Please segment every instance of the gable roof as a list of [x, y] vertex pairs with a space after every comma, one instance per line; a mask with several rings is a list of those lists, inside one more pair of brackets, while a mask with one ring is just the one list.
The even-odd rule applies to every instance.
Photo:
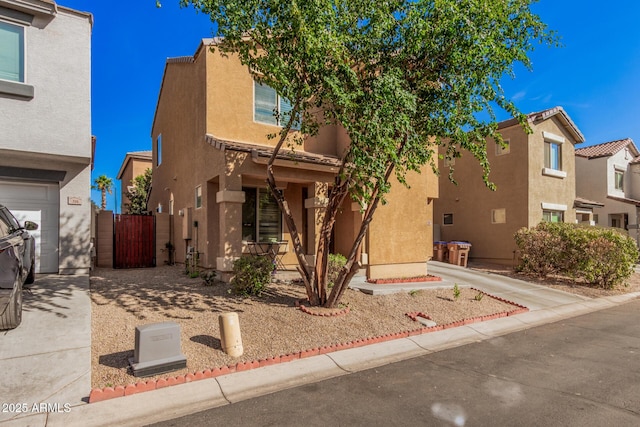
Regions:
[[[585, 137], [573, 121], [561, 106], [557, 106], [552, 108], [538, 112], [529, 113], [527, 116], [527, 121], [531, 124], [537, 124], [553, 117], [557, 118], [563, 126], [577, 143], [585, 142]], [[509, 127], [520, 123], [514, 118], [498, 123], [498, 129]]]
[[619, 152], [623, 149], [628, 147], [630, 149], [631, 153], [634, 158], [633, 162], [638, 161], [638, 157], [640, 154], [632, 139], [628, 138], [616, 140], [590, 146], [576, 149], [575, 154], [577, 156], [592, 159], [611, 156]]
[[121, 180], [125, 169], [130, 160], [134, 159], [139, 160], [145, 161], [152, 162], [152, 151], [138, 151], [134, 152], [127, 152], [117, 176], [117, 180]]

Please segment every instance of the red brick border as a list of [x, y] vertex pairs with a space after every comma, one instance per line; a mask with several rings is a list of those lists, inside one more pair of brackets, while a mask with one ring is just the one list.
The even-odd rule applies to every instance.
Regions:
[[419, 276], [407, 278], [401, 278], [379, 279], [368, 279], [367, 282], [373, 284], [387, 284], [408, 283], [423, 282], [442, 281], [441, 277], [436, 276], [432, 275], [427, 275], [425, 276]]
[[[470, 288], [487, 296], [512, 305], [518, 307], [514, 310], [466, 319], [446, 324], [420, 328], [372, 337], [305, 350], [295, 353], [246, 362], [239, 362], [234, 365], [223, 366], [178, 376], [138, 382], [124, 386], [110, 387], [92, 389], [89, 396], [89, 404], [115, 398], [189, 382], [210, 378], [272, 365], [347, 349], [428, 333], [488, 320], [519, 314], [529, 311], [527, 307], [486, 293], [474, 288]], [[428, 315], [421, 312], [405, 313], [415, 321], [417, 316], [431, 319]], [[346, 312], [337, 315], [348, 314], [348, 306]], [[305, 306], [299, 305], [301, 310]]]

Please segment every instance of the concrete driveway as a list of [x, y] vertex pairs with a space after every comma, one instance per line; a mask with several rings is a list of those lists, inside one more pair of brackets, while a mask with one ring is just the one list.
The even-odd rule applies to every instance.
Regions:
[[3, 376], [0, 385], [0, 425], [23, 425], [20, 418], [26, 415], [39, 414], [29, 420], [31, 425], [45, 425], [47, 413], [69, 411], [71, 407], [85, 404], [91, 385], [91, 308], [88, 276], [39, 275], [31, 287], [31, 293], [25, 290], [22, 324], [14, 330], [0, 331], [0, 370]]

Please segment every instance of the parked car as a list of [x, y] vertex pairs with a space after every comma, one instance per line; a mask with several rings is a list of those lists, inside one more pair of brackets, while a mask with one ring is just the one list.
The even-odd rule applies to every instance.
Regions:
[[10, 211], [4, 206], [0, 204], [0, 330], [16, 328], [21, 323], [22, 317], [22, 298], [23, 284], [33, 283], [35, 279], [35, 239], [29, 232], [37, 229], [39, 225], [27, 220], [22, 228], [19, 223]]

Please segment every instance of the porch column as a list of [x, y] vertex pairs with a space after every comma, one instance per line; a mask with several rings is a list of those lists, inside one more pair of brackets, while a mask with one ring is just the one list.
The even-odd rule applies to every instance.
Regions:
[[245, 194], [242, 190], [242, 181], [240, 176], [227, 176], [220, 180], [220, 190], [216, 194], [216, 199], [219, 209], [219, 239], [218, 256], [216, 259], [216, 269], [223, 274], [223, 280], [225, 280], [225, 273], [230, 273], [233, 269], [233, 262], [242, 255], [242, 205], [245, 201]]
[[315, 265], [315, 258], [318, 242], [317, 236], [319, 235], [326, 206], [328, 202], [327, 196], [328, 192], [328, 184], [323, 182], [315, 182], [309, 189], [309, 193], [312, 197], [304, 200], [304, 204], [307, 214], [307, 251], [306, 256], [307, 262], [311, 265]]

